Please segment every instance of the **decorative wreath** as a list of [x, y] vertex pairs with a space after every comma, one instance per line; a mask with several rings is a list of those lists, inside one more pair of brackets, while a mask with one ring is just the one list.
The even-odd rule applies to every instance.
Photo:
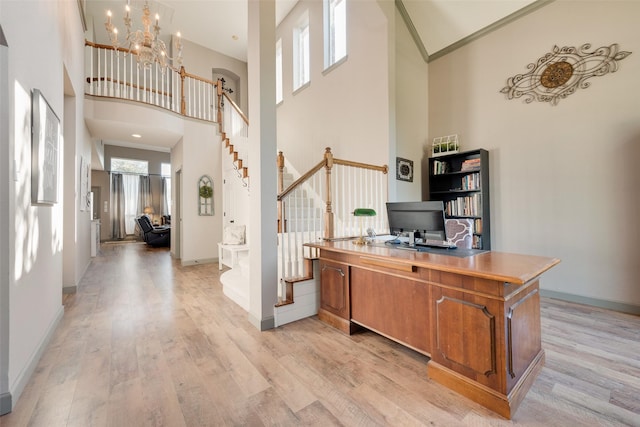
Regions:
[[200, 197], [207, 199], [212, 197], [213, 195], [213, 190], [211, 186], [207, 185], [200, 187], [199, 192]]

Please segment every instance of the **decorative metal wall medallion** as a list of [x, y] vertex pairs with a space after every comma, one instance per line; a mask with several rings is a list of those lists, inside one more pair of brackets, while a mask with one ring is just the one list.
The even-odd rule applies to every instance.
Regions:
[[552, 105], [557, 105], [560, 99], [566, 98], [580, 88], [585, 89], [589, 87], [591, 83], [587, 80], [594, 77], [617, 71], [619, 61], [627, 57], [631, 52], [619, 51], [618, 45], [604, 46], [592, 51], [590, 44], [584, 44], [578, 49], [574, 47], [562, 47], [554, 46], [551, 52], [538, 59], [537, 63], [530, 63], [527, 67], [530, 71], [525, 74], [518, 74], [508, 79], [507, 84], [500, 92], [506, 94], [508, 99], [524, 97], [526, 104], [535, 101], [548, 102]]

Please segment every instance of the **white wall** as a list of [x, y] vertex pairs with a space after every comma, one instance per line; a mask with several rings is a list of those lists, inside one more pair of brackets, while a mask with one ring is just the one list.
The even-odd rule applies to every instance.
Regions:
[[[390, 132], [389, 127], [389, 43], [388, 34], [390, 23], [377, 2], [351, 1], [347, 3], [348, 60], [323, 74], [323, 14], [321, 1], [301, 0], [281, 23], [276, 32], [276, 37], [282, 39], [283, 59], [283, 101], [277, 108], [277, 142], [278, 148], [299, 173], [304, 173], [321, 160], [326, 147], [331, 147], [335, 157], [379, 165], [387, 164]], [[311, 62], [310, 67], [310, 83], [308, 87], [293, 93], [293, 71], [292, 67], [293, 29], [306, 9], [309, 13]]]
[[[194, 120], [186, 120], [184, 128], [184, 137], [182, 141], [182, 165], [176, 165], [177, 169], [182, 166], [181, 210], [182, 214], [182, 235], [181, 256], [182, 264], [189, 264], [203, 262], [210, 262], [218, 258], [217, 243], [222, 241], [222, 182], [221, 151], [219, 138], [212, 142], [212, 135], [215, 135], [215, 125], [204, 123]], [[198, 216], [198, 209], [199, 196], [198, 189], [198, 181], [202, 175], [208, 175], [214, 180], [214, 216]], [[172, 164], [174, 159], [172, 155]]]
[[[8, 182], [9, 202], [8, 234], [1, 244], [9, 246], [9, 272], [8, 283], [0, 282], [1, 286], [9, 288], [9, 301], [1, 300], [3, 314], [9, 311], [8, 372], [0, 372], [0, 377], [7, 376], [9, 390], [15, 402], [35, 365], [46, 342], [62, 314], [63, 208], [62, 193], [59, 198], [60, 202], [53, 206], [30, 206], [30, 160], [31, 156], [30, 115], [30, 95], [34, 88], [40, 89], [64, 124], [64, 68], [68, 71], [72, 86], [82, 88], [82, 45], [83, 35], [76, 3], [67, 1], [44, 1], [2, 2], [1, 24], [10, 47], [8, 53], [8, 117], [9, 155], [7, 160], [11, 175], [15, 173], [17, 180]], [[63, 176], [59, 175], [59, 189], [64, 186]], [[61, 163], [64, 156], [64, 143], [61, 141]]]
[[396, 76], [395, 80], [396, 90], [395, 103], [396, 139], [396, 148], [389, 162], [395, 162], [395, 157], [399, 157], [413, 161], [413, 182], [396, 181], [395, 174], [389, 178], [395, 182], [395, 194], [394, 201], [413, 201], [428, 200], [423, 196], [422, 165], [427, 163], [425, 150], [428, 145], [428, 121], [424, 119], [428, 114], [428, 67], [400, 15], [396, 10], [395, 53]]
[[[640, 181], [640, 79], [640, 28], [637, 23], [640, 12], [640, 2], [624, 1], [593, 1], [585, 2], [555, 1], [429, 64], [429, 137], [458, 133], [463, 150], [485, 147], [490, 153], [492, 240], [494, 250], [558, 257], [563, 262], [542, 277], [542, 289], [604, 301], [640, 306], [640, 250], [637, 243], [640, 237], [637, 213], [640, 209], [640, 199], [637, 186]], [[557, 106], [536, 102], [527, 105], [520, 100], [509, 100], [499, 92], [510, 76], [527, 72], [526, 65], [535, 62], [555, 46], [579, 46], [590, 42], [593, 48], [618, 43], [621, 49], [634, 52], [620, 63], [618, 72], [590, 79], [591, 86], [561, 100]]]
[[[91, 213], [88, 207], [83, 209], [82, 203], [86, 205], [86, 197], [81, 186], [81, 162], [83, 158], [89, 165], [91, 161], [91, 141], [83, 117], [83, 95], [77, 96], [72, 83], [66, 78], [64, 105], [64, 161], [65, 167], [63, 171], [65, 183], [61, 196], [64, 204], [63, 279], [63, 288], [65, 293], [75, 292], [80, 281], [90, 262], [90, 235]], [[89, 177], [88, 187], [90, 191], [91, 185]], [[83, 87], [79, 86], [78, 90], [82, 91]], [[65, 72], [65, 77], [69, 75]]]
[[[231, 96], [246, 115], [248, 114], [247, 87], [248, 87], [247, 74], [247, 66], [246, 62], [241, 61], [191, 42], [183, 39], [183, 64], [187, 72], [208, 79], [212, 79], [212, 68], [229, 70], [238, 76], [240, 80], [240, 88], [234, 88], [235, 93]], [[227, 81], [227, 88], [231, 82]], [[234, 97], [239, 94], [239, 99]]]
[[[9, 209], [9, 188], [11, 184], [10, 171], [9, 126], [9, 113], [8, 54], [8, 48], [4, 39], [4, 32], [0, 22], [0, 235], [9, 236], [11, 231]], [[9, 347], [9, 315], [10, 311], [9, 304], [10, 270], [9, 266], [10, 246], [8, 239], [3, 239], [0, 243], [0, 415], [11, 410], [11, 398], [8, 377]], [[2, 16], [2, 5], [0, 1], [0, 16]]]

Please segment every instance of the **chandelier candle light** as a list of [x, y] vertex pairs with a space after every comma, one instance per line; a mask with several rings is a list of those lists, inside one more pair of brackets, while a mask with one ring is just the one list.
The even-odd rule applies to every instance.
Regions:
[[[132, 25], [130, 0], [128, 0], [125, 9], [124, 23], [127, 30], [126, 38], [126, 42], [129, 51], [135, 53], [137, 57], [138, 65], [148, 69], [156, 62], [161, 66], [163, 71], [169, 64], [167, 60], [172, 61], [178, 65], [182, 65], [182, 49], [181, 36], [179, 32], [176, 34], [175, 47], [177, 51], [177, 55], [173, 58], [169, 56], [167, 46], [160, 38], [159, 13], [155, 14], [155, 23], [151, 32], [151, 13], [148, 0], [146, 0], [142, 10], [142, 15], [141, 20], [144, 29], [132, 31]], [[116, 49], [119, 45], [118, 36], [118, 29], [112, 24], [112, 12], [108, 9], [105, 27], [110, 38], [112, 44]]]

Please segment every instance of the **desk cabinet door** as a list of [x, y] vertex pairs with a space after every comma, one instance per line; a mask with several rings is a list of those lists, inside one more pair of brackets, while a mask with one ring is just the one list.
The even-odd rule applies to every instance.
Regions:
[[321, 308], [344, 319], [349, 320], [350, 316], [349, 281], [349, 265], [322, 260], [320, 261], [321, 280]]
[[477, 295], [436, 286], [433, 288], [434, 348], [432, 355], [433, 361], [493, 389], [504, 393], [506, 388], [504, 370], [504, 353], [498, 349], [504, 349], [502, 305], [498, 301]]

